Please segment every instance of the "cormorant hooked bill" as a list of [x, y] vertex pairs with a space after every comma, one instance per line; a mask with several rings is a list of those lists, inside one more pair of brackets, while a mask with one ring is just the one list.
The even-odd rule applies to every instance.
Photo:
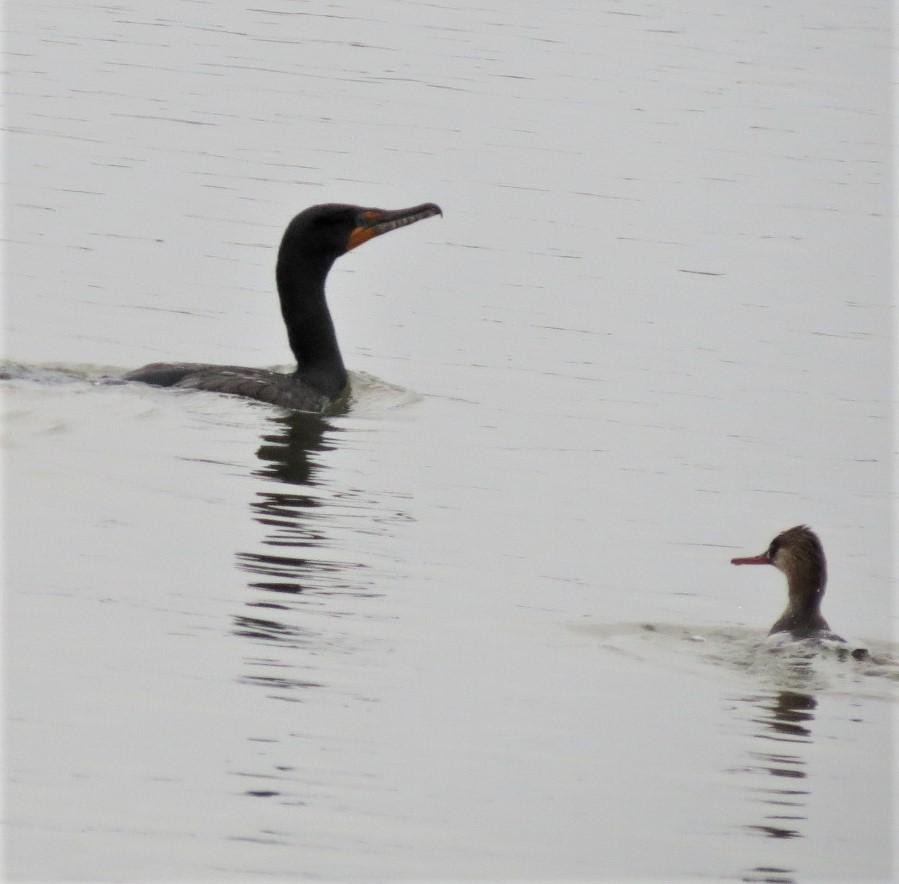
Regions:
[[443, 212], [435, 203], [426, 203], [406, 209], [386, 210], [339, 204], [314, 205], [295, 216], [284, 233], [278, 254], [276, 276], [282, 312], [291, 348], [297, 360], [297, 370], [289, 375], [264, 369], [191, 363], [154, 363], [129, 373], [124, 379], [155, 385], [197, 389], [238, 395], [297, 410], [321, 412], [341, 397], [347, 388], [348, 380], [325, 295], [325, 280], [335, 260], [350, 250], [376, 236]]

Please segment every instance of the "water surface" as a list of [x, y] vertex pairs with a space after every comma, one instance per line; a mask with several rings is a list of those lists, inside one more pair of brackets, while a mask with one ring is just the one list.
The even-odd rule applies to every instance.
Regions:
[[[269, 4], [250, 8], [162, 0], [158, 4], [14, 3], [8, 11], [5, 453], [5, 863], [10, 878], [90, 880], [260, 878], [887, 880], [894, 874], [896, 654], [891, 505], [890, 12], [887, 3], [763, 5], [571, 3], [539, 15], [516, 4]], [[279, 366], [290, 359], [274, 293], [274, 258], [283, 226], [305, 205], [332, 200], [393, 208], [436, 200], [446, 215], [384, 237], [337, 262], [329, 297], [356, 395], [346, 415], [301, 416], [223, 396], [114, 383], [125, 370], [159, 359]], [[803, 521], [821, 533], [831, 566], [825, 612], [835, 630], [876, 657], [865, 661], [771, 649], [764, 636], [784, 604], [783, 580], [774, 570], [730, 568], [732, 555], [760, 552], [778, 531]]]

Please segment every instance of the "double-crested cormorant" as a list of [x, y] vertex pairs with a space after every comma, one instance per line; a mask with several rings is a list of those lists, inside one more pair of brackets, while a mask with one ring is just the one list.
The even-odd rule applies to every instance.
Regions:
[[731, 559], [733, 565], [761, 564], [772, 565], [786, 575], [788, 582], [788, 604], [784, 612], [771, 628], [769, 634], [786, 632], [798, 639], [813, 637], [844, 641], [839, 637], [830, 632], [830, 628], [820, 611], [827, 580], [826, 560], [821, 542], [815, 533], [806, 526], [800, 525], [784, 531], [772, 540], [767, 550], [761, 555]]
[[157, 385], [204, 390], [239, 395], [298, 410], [321, 412], [344, 395], [348, 380], [325, 295], [325, 280], [334, 261], [348, 251], [376, 236], [442, 213], [436, 204], [426, 203], [414, 207], [393, 211], [338, 204], [327, 204], [310, 207], [293, 218], [283, 236], [278, 254], [276, 277], [282, 312], [291, 348], [297, 360], [297, 370], [289, 375], [264, 369], [189, 363], [154, 363], [129, 373], [124, 379]]

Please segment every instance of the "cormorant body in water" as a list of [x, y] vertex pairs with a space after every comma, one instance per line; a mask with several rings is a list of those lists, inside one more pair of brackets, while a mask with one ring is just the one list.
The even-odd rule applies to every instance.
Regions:
[[347, 390], [348, 380], [325, 295], [325, 280], [335, 259], [373, 237], [442, 213], [437, 204], [425, 203], [408, 209], [386, 210], [339, 204], [327, 204], [310, 207], [293, 218], [283, 236], [278, 254], [276, 277], [282, 312], [291, 348], [297, 361], [297, 371], [287, 374], [264, 369], [191, 363], [154, 363], [129, 373], [124, 379], [162, 386], [189, 388], [238, 395], [297, 410], [321, 412], [340, 399]]

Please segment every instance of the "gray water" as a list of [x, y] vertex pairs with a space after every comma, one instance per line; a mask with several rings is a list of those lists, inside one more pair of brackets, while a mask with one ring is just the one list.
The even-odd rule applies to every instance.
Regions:
[[[7, 3], [4, 456], [5, 873], [14, 880], [441, 879], [887, 880], [895, 874], [896, 582], [892, 550], [891, 19], [889, 3], [565, 3], [270, 2], [252, 5], [181, 1], [98, 3]], [[318, 418], [218, 395], [114, 383], [126, 370], [160, 359], [287, 367], [290, 358], [274, 292], [274, 258], [283, 226], [304, 206], [329, 200], [396, 208], [429, 200], [446, 213], [363, 246], [335, 264], [328, 293], [355, 396], [347, 415]], [[778, 531], [804, 521], [821, 533], [831, 571], [824, 611], [834, 629], [874, 659], [844, 660], [833, 649], [771, 648], [764, 636], [784, 605], [783, 577], [772, 569], [731, 568], [731, 556], [761, 552]]]

